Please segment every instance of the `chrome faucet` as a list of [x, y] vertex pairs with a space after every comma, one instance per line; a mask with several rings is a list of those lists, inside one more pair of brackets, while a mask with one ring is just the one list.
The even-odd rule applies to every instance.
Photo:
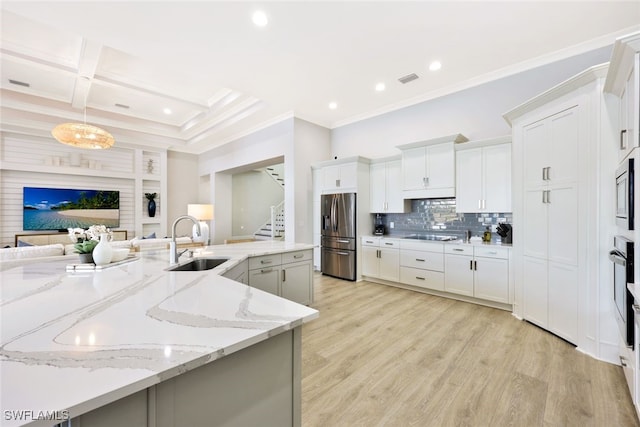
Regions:
[[196, 225], [197, 233], [196, 231], [197, 236], [201, 236], [201, 230], [200, 225], [196, 218], [192, 216], [188, 215], [183, 215], [175, 219], [173, 223], [172, 228], [172, 235], [170, 245], [170, 264], [174, 264], [178, 263], [178, 260], [181, 255], [189, 249], [186, 249], [178, 254], [176, 239], [176, 227], [179, 221], [183, 219], [189, 219]]

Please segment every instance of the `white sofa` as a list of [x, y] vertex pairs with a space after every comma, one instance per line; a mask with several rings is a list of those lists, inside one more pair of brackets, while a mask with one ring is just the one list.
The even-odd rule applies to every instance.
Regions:
[[[61, 257], [78, 257], [73, 244], [53, 243], [55, 244], [46, 244], [5, 248], [0, 248], [0, 268], [4, 269], [38, 260], [39, 261], [46, 261], [58, 259], [64, 259]], [[163, 250], [168, 248], [172, 238], [167, 238], [143, 239], [135, 238], [130, 240], [112, 241], [111, 243], [112, 247], [128, 248], [132, 251], [136, 252], [150, 250]], [[191, 237], [179, 237], [175, 239], [179, 246], [187, 246], [193, 244]]]

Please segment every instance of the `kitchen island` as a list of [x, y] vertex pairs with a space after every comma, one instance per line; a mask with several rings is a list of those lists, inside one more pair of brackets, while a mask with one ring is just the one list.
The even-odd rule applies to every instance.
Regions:
[[122, 425], [133, 426], [300, 425], [300, 380], [301, 324], [317, 317], [318, 311], [220, 276], [248, 257], [308, 249], [313, 246], [280, 242], [257, 242], [248, 244], [211, 246], [202, 251], [202, 256], [223, 256], [230, 259], [212, 270], [167, 272], [169, 255], [167, 250], [140, 253], [135, 261], [98, 271], [65, 271], [70, 259], [32, 263], [0, 271], [0, 341], [0, 403], [3, 426], [50, 426], [67, 419], [77, 420], [82, 426]]

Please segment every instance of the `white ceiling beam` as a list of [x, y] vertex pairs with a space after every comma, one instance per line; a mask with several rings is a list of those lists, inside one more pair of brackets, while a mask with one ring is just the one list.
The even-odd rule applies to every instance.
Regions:
[[99, 43], [90, 40], [84, 39], [83, 44], [78, 62], [76, 82], [72, 98], [72, 108], [82, 109], [86, 107], [86, 102], [91, 86], [92, 80], [94, 77], [98, 66], [103, 45]]

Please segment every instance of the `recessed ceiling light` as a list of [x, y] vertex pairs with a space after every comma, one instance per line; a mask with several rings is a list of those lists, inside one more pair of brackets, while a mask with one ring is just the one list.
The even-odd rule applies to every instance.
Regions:
[[253, 13], [252, 18], [254, 24], [259, 27], [263, 27], [267, 25], [268, 23], [268, 18], [265, 12], [258, 10]]
[[335, 102], [330, 102], [329, 104], [329, 108], [333, 110], [335, 110], [337, 107], [337, 103]]
[[172, 110], [169, 108], [164, 108], [163, 111], [166, 115], [168, 115], [172, 114]]
[[429, 70], [433, 71], [437, 71], [437, 70], [441, 69], [442, 65], [439, 61], [432, 61], [429, 66]]
[[381, 82], [376, 84], [375, 89], [377, 91], [384, 91], [386, 87], [384, 83]]

